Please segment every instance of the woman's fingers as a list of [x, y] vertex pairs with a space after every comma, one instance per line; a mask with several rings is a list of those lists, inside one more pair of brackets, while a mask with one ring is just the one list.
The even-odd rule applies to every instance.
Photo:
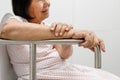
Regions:
[[66, 32], [71, 31], [69, 30], [73, 29], [73, 26], [68, 24], [63, 24], [63, 27], [61, 28], [60, 35], [61, 36]]
[[66, 26], [67, 26], [65, 30], [67, 31], [71, 31], [69, 30], [73, 29], [73, 26], [69, 24], [66, 24]]
[[80, 45], [84, 47], [85, 48], [91, 47], [90, 46], [92, 43], [92, 41], [90, 37], [90, 35], [89, 37], [86, 33], [85, 36], [87, 36], [83, 39], [86, 40], [82, 43]]
[[[79, 46], [83, 46], [84, 48], [88, 48], [92, 51], [94, 51], [94, 47], [98, 46], [99, 45], [102, 51], [105, 52], [106, 50], [105, 49], [105, 45], [103, 40], [96, 37], [95, 37], [92, 43], [91, 41], [87, 40], [83, 43], [80, 43]], [[91, 38], [91, 40], [92, 40], [92, 39]]]
[[94, 32], [86, 30], [76, 30], [76, 31], [72, 38], [75, 39], [79, 39], [83, 38], [84, 40], [84, 42], [83, 43], [79, 43], [79, 46], [83, 46], [84, 48], [88, 48], [92, 50], [93, 52], [94, 50], [94, 46], [95, 48], [98, 44], [99, 45], [102, 51], [105, 52], [105, 45], [102, 39], [98, 38], [95, 34]]
[[[84, 46], [82, 47], [87, 48], [91, 49], [96, 46], [99, 45], [102, 51], [105, 52], [105, 45], [102, 39], [98, 38], [94, 33], [94, 32], [86, 30], [80, 30], [75, 33], [75, 34], [72, 38], [78, 39], [83, 38], [84, 38], [85, 41], [84, 42], [79, 44], [79, 46]], [[53, 23], [51, 26], [51, 30], [54, 32], [55, 36], [60, 36], [64, 35], [64, 33], [72, 29], [73, 28], [72, 25], [67, 24], [63, 23]]]
[[100, 47], [103, 52], [105, 52], [106, 51], [104, 41], [102, 39], [98, 38]]
[[94, 48], [93, 46], [93, 48], [89, 48], [90, 50], [94, 52], [95, 51]]
[[50, 30], [54, 32], [55, 36], [60, 36], [64, 35], [64, 33], [69, 31], [74, 28], [73, 27], [73, 26], [69, 24], [61, 23], [52, 23], [51, 28], [50, 26]]
[[54, 31], [56, 29], [57, 23], [56, 24], [55, 22], [51, 24], [50, 29], [52, 31]]
[[55, 30], [55, 34], [56, 36], [60, 36], [62, 27], [63, 27], [63, 25], [59, 23], [59, 25], [58, 23]]
[[102, 51], [105, 52], [106, 50], [105, 49], [105, 45], [103, 40], [98, 38], [97, 42], [96, 42], [95, 46], [94, 45], [91, 49], [90, 47], [89, 49], [94, 52], [94, 47], [95, 47], [99, 45]]
[[55, 36], [59, 36], [59, 33], [62, 27], [60, 24], [61, 23], [52, 23], [50, 29], [50, 30], [54, 32]]
[[59, 33], [60, 36], [64, 35], [65, 31], [66, 33], [66, 28], [69, 29], [66, 25], [62, 25], [64, 26], [62, 27], [60, 32]]
[[91, 48], [95, 45], [95, 41], [94, 41], [96, 37], [95, 37], [94, 33], [90, 32], [91, 33], [86, 32], [85, 35], [85, 39], [84, 37], [85, 41], [84, 43], [81, 43], [81, 47], [82, 46], [86, 48]]

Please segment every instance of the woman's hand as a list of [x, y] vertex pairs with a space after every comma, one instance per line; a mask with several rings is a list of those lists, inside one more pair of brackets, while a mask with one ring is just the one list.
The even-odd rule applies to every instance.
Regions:
[[74, 28], [73, 27], [73, 26], [69, 24], [63, 23], [52, 23], [50, 29], [53, 33], [54, 31], [55, 36], [60, 36], [64, 35], [64, 33], [69, 31]]
[[[101, 50], [104, 52], [106, 51], [105, 48], [104, 41], [102, 39], [98, 38], [97, 37], [98, 41], [98, 44]], [[94, 51], [94, 47], [90, 48], [89, 49], [93, 51]]]
[[72, 55], [73, 51], [72, 45], [65, 44], [61, 45], [59, 44], [55, 44], [57, 45], [53, 45], [53, 49], [54, 47], [58, 52], [62, 60], [63, 58], [64, 60], [67, 59]]
[[[52, 23], [50, 29], [55, 35], [55, 36], [60, 37], [58, 36], [63, 36], [65, 32], [69, 32], [72, 28], [73, 30], [73, 26], [69, 24], [61, 23]], [[64, 45], [57, 44], [53, 45], [54, 47], [55, 49], [56, 47], [56, 51], [57, 50], [59, 54], [62, 59], [66, 59], [70, 57], [72, 54], [72, 46], [70, 45]]]
[[79, 44], [79, 46], [83, 46], [84, 48], [88, 48], [93, 51], [94, 51], [94, 47], [98, 45], [99, 45], [102, 51], [105, 52], [105, 46], [103, 40], [97, 37], [94, 32], [87, 30], [75, 30], [72, 38], [75, 39], [84, 39], [85, 41], [84, 42]]

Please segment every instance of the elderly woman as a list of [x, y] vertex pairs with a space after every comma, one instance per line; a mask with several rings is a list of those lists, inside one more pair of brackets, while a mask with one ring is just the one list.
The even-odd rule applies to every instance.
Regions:
[[[85, 40], [86, 41], [80, 44], [79, 45], [94, 51], [93, 47], [94, 47], [99, 44], [103, 52], [105, 52], [105, 49], [103, 41], [95, 35], [92, 31], [86, 30], [79, 30], [73, 29], [72, 25], [63, 23], [53, 23], [49, 26], [44, 23], [43, 20], [46, 19], [49, 15], [49, 10], [50, 4], [49, 0], [12, 0], [13, 11], [15, 15], [10, 14], [4, 15], [9, 17], [6, 18], [8, 19], [3, 19], [2, 24], [2, 28], [0, 34], [0, 38], [6, 39], [17, 40], [34, 40], [53, 39], [61, 39], [66, 38], [81, 39], [81, 38]], [[36, 67], [37, 75], [37, 80], [120, 80], [118, 77], [110, 73], [100, 70], [88, 67], [72, 64], [66, 62], [66, 59], [70, 57], [72, 54], [72, 46], [70, 45], [37, 45], [37, 54], [36, 61], [37, 69]], [[18, 77], [18, 80], [29, 80], [29, 46], [27, 45], [7, 45], [7, 48], [10, 59], [16, 73]]]

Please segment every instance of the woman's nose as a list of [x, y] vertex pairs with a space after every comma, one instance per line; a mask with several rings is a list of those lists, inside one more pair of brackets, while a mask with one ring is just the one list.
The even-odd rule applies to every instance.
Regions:
[[44, 7], [49, 7], [50, 5], [50, 1], [49, 0], [45, 0], [44, 5]]

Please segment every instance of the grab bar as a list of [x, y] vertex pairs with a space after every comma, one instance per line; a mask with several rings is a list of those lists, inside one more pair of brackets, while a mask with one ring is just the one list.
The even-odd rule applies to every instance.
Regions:
[[[77, 40], [71, 39], [67, 39], [53, 40], [47, 40], [33, 41], [20, 41], [10, 40], [6, 40], [0, 39], [0, 45], [3, 45], [8, 44], [6, 45], [13, 44], [26, 44], [30, 45], [30, 80], [36, 80], [36, 44], [77, 44], [83, 42], [83, 40]], [[95, 61], [94, 59], [95, 63], [94, 61], [94, 67], [97, 68], [101, 68], [101, 51], [99, 46], [95, 46], [97, 47], [94, 47], [95, 51]]]

